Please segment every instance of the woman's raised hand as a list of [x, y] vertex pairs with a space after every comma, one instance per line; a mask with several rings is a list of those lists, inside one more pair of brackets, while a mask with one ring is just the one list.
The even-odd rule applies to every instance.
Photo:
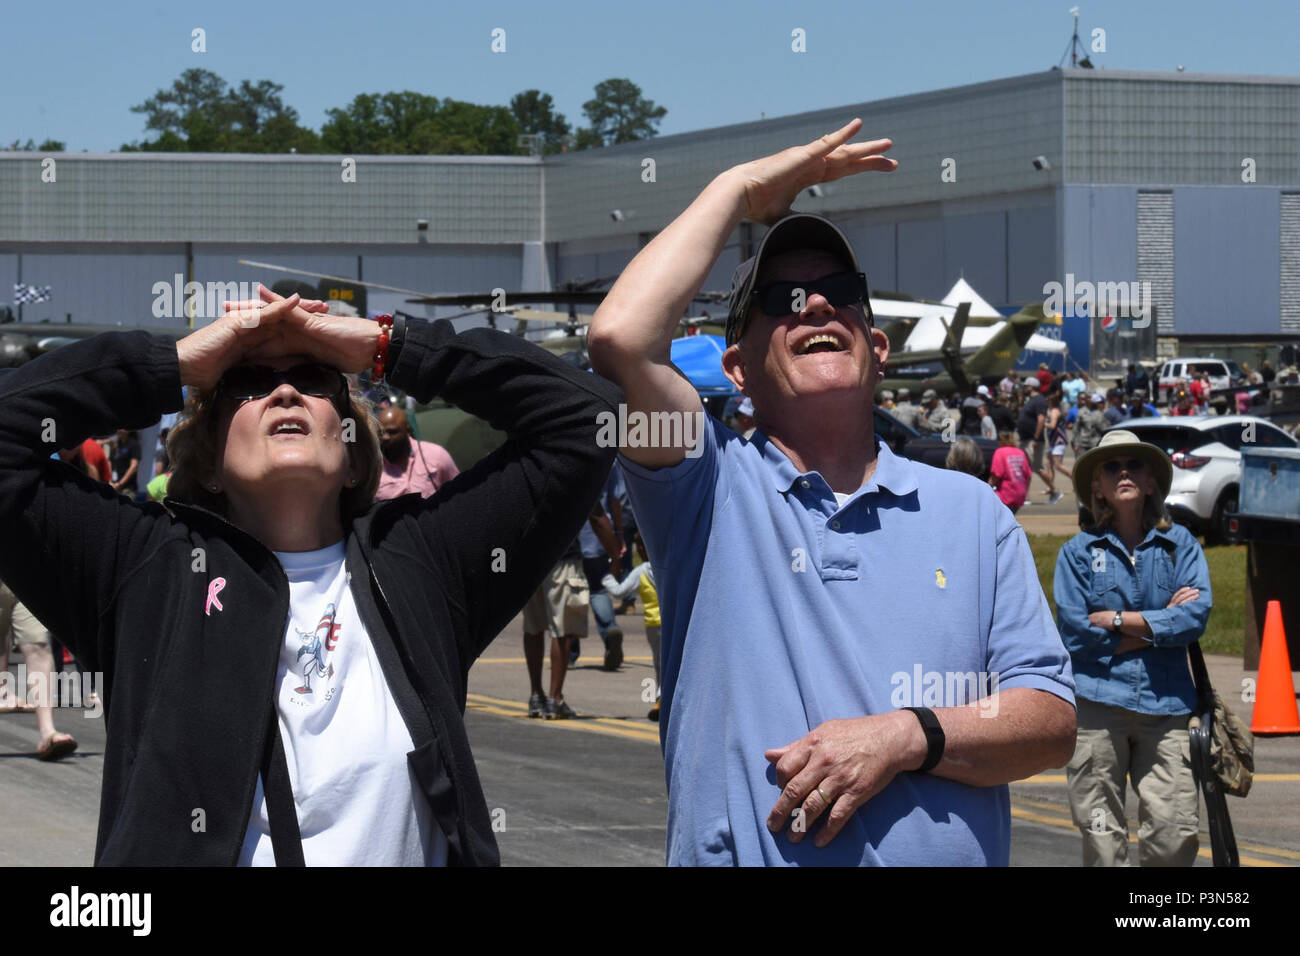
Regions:
[[278, 326], [301, 304], [297, 294], [285, 299], [279, 297], [270, 305], [260, 302], [227, 303], [227, 314], [179, 340], [176, 345], [182, 384], [208, 390], [214, 387], [226, 370], [246, 360], [257, 350], [265, 347], [276, 339]]
[[[374, 320], [325, 314], [328, 306], [319, 300], [305, 300], [288, 308], [263, 341], [257, 343], [248, 355], [249, 359], [302, 355], [345, 372], [360, 372], [373, 366], [379, 339], [379, 326]], [[263, 314], [271, 308], [284, 308], [285, 299], [263, 286], [259, 288], [260, 302], [238, 302], [226, 304], [235, 313], [243, 314], [245, 310], [261, 305]]]
[[770, 225], [786, 215], [800, 191], [820, 183], [828, 182], [864, 171], [891, 171], [897, 167], [897, 161], [880, 155], [894, 145], [888, 138], [851, 144], [847, 141], [861, 129], [861, 119], [854, 119], [839, 130], [803, 146], [792, 147], [781, 152], [735, 167], [734, 171], [743, 178], [747, 219]]

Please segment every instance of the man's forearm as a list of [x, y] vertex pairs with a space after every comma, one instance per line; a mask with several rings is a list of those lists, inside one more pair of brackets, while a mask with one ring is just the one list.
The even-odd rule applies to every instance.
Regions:
[[588, 333], [593, 362], [604, 375], [597, 355], [613, 350], [626, 354], [647, 355], [667, 361], [673, 334], [683, 313], [713, 267], [727, 241], [744, 216], [744, 186], [734, 167], [717, 176], [678, 218], [671, 223], [630, 262], [598, 309]]
[[[1048, 768], [1064, 766], [1073, 754], [1076, 729], [1076, 712], [1068, 702], [1049, 693], [1028, 688], [1009, 688], [969, 706], [934, 709], [945, 735], [944, 756], [930, 774], [975, 786], [994, 786], [1029, 777]], [[912, 722], [905, 744], [905, 769], [914, 770], [923, 763], [927, 747], [924, 731], [915, 716], [908, 712], [904, 715]]]

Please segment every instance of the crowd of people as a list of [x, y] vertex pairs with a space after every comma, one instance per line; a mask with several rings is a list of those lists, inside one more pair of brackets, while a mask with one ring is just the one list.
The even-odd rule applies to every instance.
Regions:
[[[62, 347], [0, 378], [0, 574], [26, 609], [104, 681], [113, 724], [106, 747], [96, 863], [111, 865], [496, 865], [500, 856], [463, 721], [469, 666], [522, 610], [530, 717], [570, 718], [563, 680], [594, 615], [608, 671], [624, 661], [614, 602], [640, 598], [660, 695], [648, 717], [659, 721], [668, 794], [667, 862], [676, 864], [803, 865], [1008, 865], [1011, 782], [1065, 765], [1086, 863], [1125, 861], [1124, 778], [1141, 797], [1141, 861], [1186, 864], [1196, 853], [1196, 797], [1185, 749], [1191, 688], [1179, 654], [1203, 632], [1212, 598], [1200, 545], [1165, 515], [1169, 459], [1117, 425], [1150, 405], [1099, 391], [1083, 374], [1016, 376], [945, 403], [937, 393], [881, 395], [879, 402], [920, 431], [953, 435], [952, 469], [930, 468], [894, 454], [874, 431], [874, 410], [889, 354], [853, 245], [829, 219], [789, 211], [810, 185], [894, 167], [887, 140], [855, 142], [856, 120], [831, 135], [724, 171], [631, 261], [599, 308], [589, 333], [592, 375], [512, 335], [403, 318], [325, 317], [326, 304], [268, 290], [180, 340], [117, 332]], [[670, 361], [680, 317], [744, 219], [770, 227], [731, 281], [722, 369], [744, 398], [733, 429], [712, 418], [694, 440], [605, 447], [595, 437], [602, 415], [699, 415], [702, 398]], [[422, 403], [437, 395], [506, 433], [506, 442], [462, 473], [445, 449], [418, 440], [396, 402], [376, 408], [347, 378], [363, 371]], [[1013, 502], [1033, 471], [1059, 501], [1058, 474], [1088, 506], [1091, 524], [1059, 552], [1054, 620]], [[121, 431], [105, 477], [83, 440], [121, 422], [167, 421], [164, 504], [122, 500], [142, 464], [140, 443]], [[975, 477], [974, 436], [998, 439], [989, 485]], [[41, 430], [50, 419], [79, 443], [51, 457]], [[195, 804], [206, 808], [206, 830], [190, 827]], [[549, 633], [550, 683], [541, 680]]]

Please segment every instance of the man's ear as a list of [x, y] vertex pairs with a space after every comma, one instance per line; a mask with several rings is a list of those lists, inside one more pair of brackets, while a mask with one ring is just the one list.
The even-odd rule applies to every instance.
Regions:
[[889, 339], [883, 331], [877, 328], [869, 328], [869, 340], [876, 357], [876, 368], [883, 368], [889, 356], [890, 350]]
[[745, 365], [740, 353], [739, 344], [733, 344], [726, 349], [721, 358], [722, 367], [725, 375], [737, 388], [740, 392], [744, 393], [745, 389], [746, 374]]

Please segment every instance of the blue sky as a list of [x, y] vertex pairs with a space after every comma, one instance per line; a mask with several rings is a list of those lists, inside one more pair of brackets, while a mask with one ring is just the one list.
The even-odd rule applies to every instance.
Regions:
[[[326, 108], [345, 105], [358, 93], [406, 89], [481, 103], [506, 104], [514, 93], [533, 87], [549, 93], [574, 126], [584, 121], [581, 108], [600, 79], [628, 76], [668, 112], [660, 132], [674, 133], [1045, 70], [1059, 62], [1072, 30], [1068, 0], [918, 0], [888, 3], [830, 0], [730, 2], [659, 0], [652, 2], [359, 2], [351, 0], [174, 3], [157, 0], [89, 3], [78, 1], [56, 5], [8, 4], [4, 20], [6, 39], [0, 65], [0, 141], [57, 138], [74, 150], [106, 151], [145, 136], [141, 118], [130, 109], [195, 65], [215, 72], [228, 81], [272, 79], [305, 124], [319, 130]], [[1096, 65], [1112, 69], [1173, 70], [1182, 63], [1189, 72], [1284, 74], [1300, 73], [1300, 6], [1291, 2], [1184, 0], [1081, 0], [1080, 37], [1089, 44], [1093, 28], [1105, 29], [1106, 53], [1092, 55]], [[191, 29], [205, 29], [207, 53], [191, 52]], [[806, 53], [791, 52], [791, 30], [806, 31]], [[506, 52], [491, 53], [492, 29], [505, 29]]]

